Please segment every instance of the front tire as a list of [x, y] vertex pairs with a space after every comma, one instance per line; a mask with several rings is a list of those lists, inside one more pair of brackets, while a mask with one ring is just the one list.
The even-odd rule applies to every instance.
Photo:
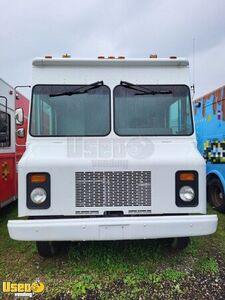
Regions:
[[171, 249], [174, 250], [180, 251], [184, 249], [188, 246], [190, 242], [190, 238], [188, 237], [179, 237], [175, 238], [169, 238], [164, 240], [164, 246], [166, 246], [166, 247]]
[[207, 188], [208, 200], [215, 209], [220, 212], [225, 213], [225, 198], [223, 186], [221, 182], [218, 178], [214, 177], [214, 178], [208, 180], [207, 184]]
[[37, 249], [38, 253], [41, 257], [47, 258], [52, 257], [57, 255], [61, 252], [64, 247], [63, 246], [63, 242], [55, 241], [37, 241], [36, 244]]

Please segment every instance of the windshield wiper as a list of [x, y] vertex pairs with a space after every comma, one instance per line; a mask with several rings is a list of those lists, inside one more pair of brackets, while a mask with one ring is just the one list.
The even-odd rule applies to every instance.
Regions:
[[[142, 88], [143, 87], [129, 82], [123, 81], [121, 81], [120, 84], [121, 85], [125, 87], [126, 88], [141, 92], [143, 93], [147, 91], [143, 89]], [[140, 87], [141, 87], [141, 88], [137, 88]]]
[[84, 86], [71, 91], [55, 94], [49, 94], [49, 97], [68, 96], [71, 96], [75, 94], [82, 94], [86, 93], [90, 90], [97, 88], [104, 85], [103, 81], [97, 81], [97, 82], [87, 85]]
[[160, 95], [158, 94], [163, 95], [171, 94], [174, 93], [170, 90], [166, 91], [168, 90], [162, 91], [164, 90], [159, 91], [161, 90], [158, 91], [153, 90], [149, 91], [144, 91], [140, 93], [135, 93], [135, 95]]
[[[121, 81], [120, 84], [125, 87], [131, 89], [135, 90], [141, 93], [136, 93], [133, 95], [155, 95], [160, 94], [164, 95], [168, 94], [172, 94], [172, 91], [170, 90], [163, 90], [159, 91], [153, 90], [149, 90], [149, 89], [142, 86], [131, 83], [125, 81]], [[140, 87], [142, 88], [139, 88]]]

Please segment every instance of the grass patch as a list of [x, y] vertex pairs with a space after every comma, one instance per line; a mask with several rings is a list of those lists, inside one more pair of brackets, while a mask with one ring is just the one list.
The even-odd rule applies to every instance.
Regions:
[[180, 281], [185, 278], [188, 274], [184, 272], [179, 271], [172, 269], [168, 268], [170, 269], [166, 269], [162, 274], [162, 275], [164, 279], [169, 281], [176, 282]]
[[211, 257], [210, 258], [206, 257], [202, 257], [204, 258], [199, 258], [197, 262], [196, 262], [194, 267], [195, 267], [196, 270], [205, 273], [209, 273], [218, 274], [219, 272], [219, 267], [217, 262], [215, 258]]

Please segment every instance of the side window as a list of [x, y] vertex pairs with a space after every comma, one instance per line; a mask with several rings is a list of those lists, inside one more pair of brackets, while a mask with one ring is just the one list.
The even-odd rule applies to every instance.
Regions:
[[0, 147], [10, 147], [10, 115], [5, 112], [1, 111], [0, 112]]
[[42, 119], [42, 134], [45, 135], [51, 135], [53, 134], [53, 130], [54, 124], [53, 125], [54, 120], [53, 115], [53, 110], [51, 106], [45, 102], [43, 102], [43, 107], [42, 105], [43, 110]]
[[180, 98], [170, 105], [169, 112], [169, 125], [174, 135], [175, 134], [182, 134], [185, 132], [192, 132], [192, 125], [191, 108], [189, 104], [189, 99], [187, 98]]
[[180, 124], [179, 117], [180, 116], [179, 109], [179, 101], [177, 101], [170, 105], [169, 112], [169, 127], [172, 131], [173, 134], [175, 134], [179, 132], [179, 122]]
[[56, 124], [55, 119], [55, 112], [52, 106], [51, 106], [46, 102], [39, 96], [35, 96], [38, 97], [34, 103], [35, 107], [35, 113], [33, 114], [31, 126], [33, 131], [34, 131], [40, 135], [54, 135], [55, 129], [56, 131], [55, 124]]

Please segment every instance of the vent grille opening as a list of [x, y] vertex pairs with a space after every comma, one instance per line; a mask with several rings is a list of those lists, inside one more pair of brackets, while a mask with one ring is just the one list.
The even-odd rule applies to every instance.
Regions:
[[151, 171], [127, 171], [121, 172], [117, 171], [115, 172], [75, 172], [76, 184], [76, 207], [87, 207], [132, 206], [151, 206]]

